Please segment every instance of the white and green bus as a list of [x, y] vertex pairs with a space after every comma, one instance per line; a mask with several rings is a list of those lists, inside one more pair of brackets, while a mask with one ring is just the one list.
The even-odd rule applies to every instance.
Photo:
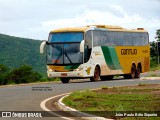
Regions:
[[134, 29], [130, 30], [117, 26], [97, 25], [91, 26], [80, 27], [70, 28], [66, 28], [54, 30], [49, 33], [48, 41], [42, 41], [40, 48], [40, 52], [42, 53], [44, 52], [44, 48], [46, 45], [47, 59], [47, 73], [49, 78], [61, 78], [62, 83], [68, 83], [70, 79], [83, 78], [90, 78], [91, 81], [96, 81], [100, 79], [103, 80], [113, 79], [114, 75], [121, 75], [125, 78], [139, 78], [141, 73], [149, 71], [150, 61], [150, 54], [149, 37], [148, 32], [141, 28]]

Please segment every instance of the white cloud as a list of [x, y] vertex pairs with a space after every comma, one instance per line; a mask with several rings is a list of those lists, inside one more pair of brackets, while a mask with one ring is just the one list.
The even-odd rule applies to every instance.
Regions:
[[160, 28], [160, 15], [159, 17], [160, 9], [160, 0], [141, 0], [137, 1], [137, 0], [133, 1], [125, 0], [103, 0], [99, 1], [95, 0], [82, 0], [78, 1], [72, 0], [0, 0], [0, 33], [3, 33], [23, 37], [39, 39], [47, 39], [50, 30], [65, 27], [81, 26], [91, 24], [101, 24], [118, 25], [123, 27], [130, 28], [144, 27], [149, 31], [150, 35], [150, 40], [154, 40], [156, 29]]
[[152, 18], [150, 19], [146, 19], [141, 17], [140, 15], [136, 14], [129, 15], [126, 13], [124, 11], [120, 6], [111, 6], [121, 11], [120, 12], [124, 15], [123, 17], [117, 16], [111, 13], [112, 12], [107, 12], [95, 10], [89, 11], [91, 10], [87, 10], [83, 13], [78, 16], [76, 16], [72, 18], [67, 18], [63, 19], [46, 21], [42, 22], [42, 26], [46, 29], [55, 29], [65, 27], [81, 26], [88, 25], [99, 24], [116, 25], [120, 25], [120, 26], [132, 29], [135, 28], [139, 28], [143, 27], [144, 28], [150, 32], [151, 32], [150, 38], [150, 40], [153, 40], [154, 36], [152, 31], [154, 28], [158, 28], [158, 25], [160, 28], [160, 20]]

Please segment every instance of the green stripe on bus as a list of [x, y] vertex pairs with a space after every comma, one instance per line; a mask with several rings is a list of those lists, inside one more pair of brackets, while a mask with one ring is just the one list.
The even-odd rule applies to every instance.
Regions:
[[106, 63], [110, 70], [111, 69], [112, 70], [121, 69], [119, 62], [119, 60], [114, 46], [101, 46], [104, 56]]
[[71, 70], [75, 69], [79, 67], [79, 63], [78, 65], [69, 65], [64, 67], [65, 70]]

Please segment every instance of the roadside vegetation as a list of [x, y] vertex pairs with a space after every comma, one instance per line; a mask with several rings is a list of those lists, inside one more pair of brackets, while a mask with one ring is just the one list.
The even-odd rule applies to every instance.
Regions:
[[3, 34], [0, 34], [0, 64], [2, 64], [7, 66], [11, 69], [19, 68], [20, 66], [25, 64], [31, 66], [33, 70], [43, 75], [43, 78], [45, 78], [47, 77], [46, 72], [46, 54], [41, 54], [39, 53], [39, 49], [41, 42], [40, 40], [37, 40], [25, 38], [16, 37]]
[[27, 83], [41, 82], [54, 81], [59, 79], [51, 79], [43, 78], [41, 74], [37, 72], [33, 71], [32, 67], [27, 65], [23, 65], [18, 68], [12, 69], [12, 70], [8, 67], [4, 65], [0, 64], [0, 85], [14, 84]]
[[160, 111], [160, 95], [159, 97], [160, 91], [160, 85], [151, 85], [141, 84], [141, 82], [138, 86], [118, 87], [109, 88], [104, 86], [100, 89], [95, 91], [89, 91], [89, 90], [74, 92], [63, 100], [64, 103], [69, 106], [80, 111], [85, 112], [91, 113], [99, 116], [116, 119], [128, 120], [132, 119], [133, 120], [141, 119], [139, 120], [145, 119], [149, 120], [151, 119], [155, 120], [159, 118], [155, 117], [124, 117], [108, 116], [107, 113], [108, 112], [131, 111], [135, 112], [140, 111]]
[[157, 42], [160, 42], [160, 30], [159, 28], [156, 32], [156, 38], [155, 36], [156, 40], [157, 41], [154, 41], [150, 42], [150, 47], [151, 45], [150, 52], [150, 70], [155, 70], [160, 69], [160, 66], [158, 66], [158, 55], [160, 55], [160, 45], [158, 48], [157, 44], [158, 46]]

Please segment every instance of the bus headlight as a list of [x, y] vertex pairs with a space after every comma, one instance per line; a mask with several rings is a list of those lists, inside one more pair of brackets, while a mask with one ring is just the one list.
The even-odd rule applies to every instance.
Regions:
[[78, 76], [82, 76], [84, 74], [82, 73], [78, 73]]
[[48, 69], [49, 72], [53, 72], [55, 71], [49, 68]]
[[48, 77], [51, 77], [51, 74], [48, 74]]
[[80, 69], [76, 69], [73, 71], [80, 71]]
[[82, 68], [78, 68], [73, 71], [80, 71], [84, 68], [80, 67]]

